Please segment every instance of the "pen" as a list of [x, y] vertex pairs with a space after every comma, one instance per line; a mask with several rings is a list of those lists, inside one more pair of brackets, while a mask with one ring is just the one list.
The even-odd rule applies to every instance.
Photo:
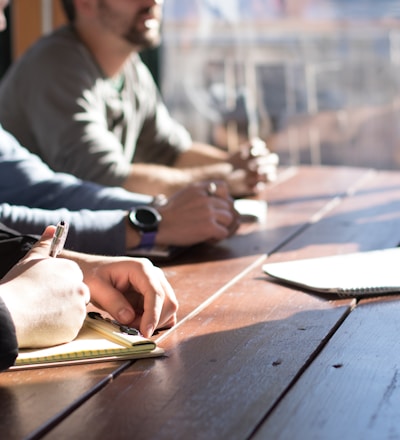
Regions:
[[57, 256], [63, 249], [66, 239], [68, 232], [68, 225], [69, 224], [64, 221], [60, 221], [57, 226], [56, 230], [53, 237], [50, 249], [49, 255], [52, 257], [57, 257]]

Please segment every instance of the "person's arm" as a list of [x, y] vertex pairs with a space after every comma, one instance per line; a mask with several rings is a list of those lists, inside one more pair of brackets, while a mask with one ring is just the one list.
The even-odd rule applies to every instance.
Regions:
[[78, 179], [71, 175], [54, 172], [37, 156], [29, 152], [12, 136], [0, 127], [0, 201], [15, 205], [21, 205], [45, 209], [53, 209], [66, 208], [70, 210], [78, 210], [83, 208], [95, 210], [120, 209], [127, 209], [132, 206], [150, 203], [153, 198], [147, 195], [129, 192], [117, 187], [105, 187]]
[[154, 164], [140, 163], [131, 164], [130, 172], [122, 185], [127, 190], [133, 190], [147, 193], [154, 196], [161, 193], [170, 196], [182, 189], [195, 182], [199, 182], [207, 180], [226, 180], [232, 170], [232, 166], [226, 163], [220, 163], [201, 167], [181, 168]]
[[[26, 233], [40, 233], [45, 225], [57, 223], [61, 218], [70, 222], [72, 227], [67, 245], [84, 252], [116, 255], [125, 253], [126, 249], [137, 246], [141, 240], [137, 232], [127, 229], [127, 211], [135, 206], [152, 202], [152, 197], [127, 192], [120, 188], [108, 188], [82, 181], [71, 176], [53, 172], [37, 157], [26, 151], [12, 136], [0, 129], [0, 200], [8, 202], [0, 206], [0, 219], [7, 225]], [[190, 245], [209, 240], [221, 240], [231, 235], [231, 231], [237, 229], [237, 215], [228, 194], [222, 194], [218, 197], [207, 198], [206, 184], [185, 188], [174, 196], [171, 202], [161, 209], [163, 217], [156, 243], [161, 244]], [[199, 224], [199, 218], [204, 221]]]
[[211, 145], [194, 142], [192, 147], [178, 155], [173, 166], [167, 166], [143, 163], [132, 164], [128, 175], [122, 185], [127, 190], [145, 191], [147, 187], [153, 196], [159, 193], [170, 195], [191, 183], [217, 179], [226, 181], [229, 187], [230, 194], [236, 197], [255, 193], [259, 184], [276, 180], [279, 159], [277, 155], [269, 152], [266, 148], [255, 151], [250, 144], [243, 145], [240, 152], [230, 155], [225, 151]]
[[[127, 209], [95, 211], [89, 210], [71, 211], [67, 209], [48, 210], [3, 204], [0, 207], [0, 220], [6, 225], [27, 234], [39, 234], [47, 224], [56, 224], [61, 218], [70, 223], [70, 230], [67, 240], [66, 246], [71, 249], [89, 253], [112, 255], [124, 255], [128, 249], [136, 248], [140, 242], [140, 234], [128, 224], [128, 211], [131, 205]], [[239, 225], [239, 216], [228, 193], [226, 185], [222, 182], [218, 183], [218, 192], [211, 198], [207, 191], [208, 182], [202, 182], [189, 186], [170, 197], [165, 205], [158, 208], [162, 218], [156, 238], [156, 244], [165, 245], [188, 246], [207, 241], [218, 241], [229, 237], [235, 232]]]
[[109, 188], [82, 181], [66, 174], [55, 173], [36, 156], [30, 153], [19, 144], [16, 139], [0, 128], [0, 198], [4, 203], [0, 207], [0, 218], [6, 225], [24, 233], [40, 234], [46, 225], [55, 224], [62, 218], [69, 221], [72, 226], [69, 238], [69, 246], [86, 252], [103, 253], [112, 255], [123, 254], [126, 250], [126, 229], [125, 220], [127, 210], [134, 206], [151, 203], [152, 197], [146, 195], [129, 193], [120, 188]]
[[[66, 221], [70, 224], [70, 228], [66, 245], [68, 248], [84, 252], [111, 255], [124, 255], [127, 249], [126, 244], [126, 237], [127, 227], [126, 222], [127, 210], [119, 210], [93, 211], [89, 210], [71, 211], [66, 209], [50, 210], [46, 210], [21, 206], [16, 206], [5, 204], [0, 204], [0, 221], [7, 226], [17, 230], [24, 234], [34, 234], [39, 235], [48, 224], [56, 224], [62, 219]], [[141, 238], [136, 234], [137, 245]]]

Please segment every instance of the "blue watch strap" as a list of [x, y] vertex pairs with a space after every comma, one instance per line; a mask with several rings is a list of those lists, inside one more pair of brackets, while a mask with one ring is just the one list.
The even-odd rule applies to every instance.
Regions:
[[139, 248], [150, 248], [154, 246], [156, 237], [157, 231], [152, 231], [150, 232], [141, 232], [141, 240], [139, 246]]

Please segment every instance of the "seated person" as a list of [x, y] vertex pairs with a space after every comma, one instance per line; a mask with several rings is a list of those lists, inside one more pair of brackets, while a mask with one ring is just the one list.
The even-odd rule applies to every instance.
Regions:
[[240, 151], [232, 155], [211, 145], [194, 142], [187, 131], [171, 117], [162, 100], [152, 76], [139, 57], [139, 51], [159, 45], [162, 4], [161, 0], [148, 3], [135, 1], [123, 2], [103, 1], [100, 8], [98, 0], [62, 0], [70, 24], [41, 39], [9, 69], [0, 84], [0, 123], [28, 149], [39, 156], [55, 171], [71, 173], [79, 178], [108, 186], [120, 186], [128, 190], [155, 195], [161, 192], [169, 196], [190, 183], [215, 179], [227, 181], [231, 195], [239, 196], [256, 192], [259, 184], [275, 179], [278, 157], [265, 148], [253, 149], [251, 143], [242, 146]]
[[23, 233], [40, 234], [47, 224], [56, 224], [61, 218], [71, 224], [66, 246], [72, 249], [83, 252], [112, 255], [124, 255], [130, 249], [154, 243], [160, 245], [187, 246], [208, 241], [219, 241], [231, 236], [236, 230], [239, 224], [239, 216], [234, 207], [225, 184], [221, 182], [213, 185], [214, 189], [210, 197], [209, 183], [204, 182], [191, 185], [180, 191], [157, 206], [152, 206], [161, 218], [153, 231], [148, 234], [130, 220], [134, 207], [152, 205], [153, 197], [132, 193], [117, 187], [105, 187], [89, 182], [82, 181], [70, 175], [54, 172], [49, 168], [36, 156], [30, 153], [0, 126], [0, 222]]
[[[23, 236], [0, 225], [0, 251], [1, 259], [0, 270], [3, 277], [0, 282], [0, 370], [4, 370], [13, 364], [18, 353], [18, 348], [50, 346], [67, 342], [75, 338], [81, 327], [86, 314], [86, 305], [89, 300], [109, 313], [120, 322], [140, 329], [143, 336], [150, 337], [156, 328], [173, 326], [176, 322], [177, 301], [171, 286], [160, 269], [152, 265], [149, 260], [123, 257], [100, 257], [65, 251], [60, 258], [49, 258], [50, 243], [55, 230], [52, 226], [47, 227], [41, 238], [35, 245], [35, 238]], [[24, 255], [33, 244], [33, 248], [16, 264], [20, 255]], [[143, 304], [143, 310], [135, 309], [135, 304]], [[14, 267], [4, 275], [10, 266]]]

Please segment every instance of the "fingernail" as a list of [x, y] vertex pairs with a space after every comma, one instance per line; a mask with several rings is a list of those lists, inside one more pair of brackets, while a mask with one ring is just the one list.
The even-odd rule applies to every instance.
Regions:
[[147, 334], [149, 337], [153, 335], [154, 330], [154, 326], [152, 325], [148, 325], [146, 328]]
[[126, 309], [121, 309], [118, 313], [118, 320], [122, 323], [129, 323], [133, 321], [134, 320], [134, 316], [131, 310], [124, 308]]

